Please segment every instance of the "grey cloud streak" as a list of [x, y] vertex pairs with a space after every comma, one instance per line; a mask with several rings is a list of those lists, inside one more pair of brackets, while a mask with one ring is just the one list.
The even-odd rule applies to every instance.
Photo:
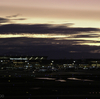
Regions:
[[26, 20], [26, 18], [19, 18], [17, 19], [11, 19], [14, 20]]
[[0, 23], [8, 23], [9, 21], [9, 23], [14, 20], [26, 20], [26, 18], [19, 18], [13, 19], [13, 17], [16, 17], [20, 14], [16, 14], [18, 15], [6, 16], [6, 18], [2, 17], [0, 17]]
[[9, 19], [5, 18], [0, 18], [0, 23], [6, 23], [10, 21]]
[[6, 16], [8, 18], [16, 17], [20, 15], [21, 14], [14, 14], [16, 15]]
[[94, 38], [99, 36], [97, 35], [91, 36], [91, 32], [90, 35], [77, 35], [74, 37], [79, 38], [85, 38], [83, 37], [88, 38]]
[[2, 25], [0, 28], [0, 33], [9, 33], [7, 32], [14, 33], [38, 33], [36, 34], [41, 33], [42, 34], [53, 33], [68, 34], [72, 34], [76, 33], [85, 32], [100, 31], [100, 29], [96, 28], [77, 28], [69, 27], [69, 23], [67, 27], [67, 23], [66, 25], [57, 26], [53, 26], [53, 24], [40, 24], [28, 25], [22, 24], [24, 25], [18, 24], [10, 24], [8, 25]]

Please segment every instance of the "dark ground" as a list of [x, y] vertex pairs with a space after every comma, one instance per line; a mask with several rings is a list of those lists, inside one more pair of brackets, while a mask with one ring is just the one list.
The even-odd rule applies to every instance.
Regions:
[[[100, 99], [100, 71], [89, 71], [85, 70], [79, 71], [65, 71], [67, 72], [62, 71], [49, 73], [35, 73], [35, 74], [31, 72], [19, 71], [11, 71], [1, 70], [0, 73], [0, 98], [3, 99], [22, 99]], [[73, 80], [70, 79], [73, 78]], [[50, 78], [52, 79], [49, 79]], [[79, 79], [76, 79], [77, 78]]]

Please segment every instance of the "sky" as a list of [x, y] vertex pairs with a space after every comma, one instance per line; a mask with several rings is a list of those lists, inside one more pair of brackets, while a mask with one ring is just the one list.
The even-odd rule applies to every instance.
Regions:
[[74, 58], [72, 59], [87, 58], [100, 58], [100, 6], [100, 0], [0, 0], [0, 55], [22, 55], [49, 56], [47, 57], [51, 59], [51, 58], [58, 59], [58, 58], [62, 59], [66, 58], [67, 59]]

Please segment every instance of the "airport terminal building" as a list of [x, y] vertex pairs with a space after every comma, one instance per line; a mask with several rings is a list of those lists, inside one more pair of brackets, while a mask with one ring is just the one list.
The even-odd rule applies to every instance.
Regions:
[[14, 67], [18, 68], [19, 67], [27, 67], [40, 66], [40, 62], [44, 61], [42, 60], [47, 60], [47, 56], [0, 56], [0, 67], [8, 68], [7, 67], [9, 68]]
[[15, 55], [17, 56], [0, 56], [0, 69], [3, 68], [32, 68], [36, 67], [39, 68], [43, 66], [45, 67], [49, 66], [53, 66], [61, 68], [77, 68], [75, 69], [80, 68], [85, 68], [83, 69], [90, 68], [100, 68], [100, 59], [88, 59], [84, 60], [78, 59], [80, 60], [66, 59], [57, 59], [53, 60], [51, 59], [47, 60], [48, 57], [46, 56], [19, 56]]

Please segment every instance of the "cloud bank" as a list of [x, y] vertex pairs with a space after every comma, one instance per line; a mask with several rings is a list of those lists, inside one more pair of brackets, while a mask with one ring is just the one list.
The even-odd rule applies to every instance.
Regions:
[[100, 48], [100, 39], [99, 41], [100, 33], [100, 29], [98, 28], [74, 28], [70, 26], [69, 27], [69, 23], [67, 24], [56, 25], [52, 24], [36, 24], [32, 25], [18, 24], [12, 24], [4, 25], [0, 26], [0, 48], [1, 54], [5, 55], [3, 54], [10, 55], [8, 54], [14, 55], [18, 54], [19, 55], [45, 55], [50, 57], [48, 58], [83, 58], [81, 57], [88, 58], [92, 58], [99, 57], [98, 53], [100, 53], [100, 51], [98, 51]]
[[[69, 27], [69, 23], [65, 25], [62, 25], [58, 26], [51, 24], [36, 24], [32, 25], [18, 24], [12, 24], [2, 25], [0, 28], [0, 33], [9, 33], [7, 32], [14, 33], [37, 33], [41, 34], [42, 32], [43, 34], [47, 33], [45, 34], [50, 33], [54, 33], [67, 34], [71, 34], [83, 32], [87, 32], [100, 31], [100, 29], [96, 28], [77, 28]], [[6, 18], [5, 20], [7, 20]]]

